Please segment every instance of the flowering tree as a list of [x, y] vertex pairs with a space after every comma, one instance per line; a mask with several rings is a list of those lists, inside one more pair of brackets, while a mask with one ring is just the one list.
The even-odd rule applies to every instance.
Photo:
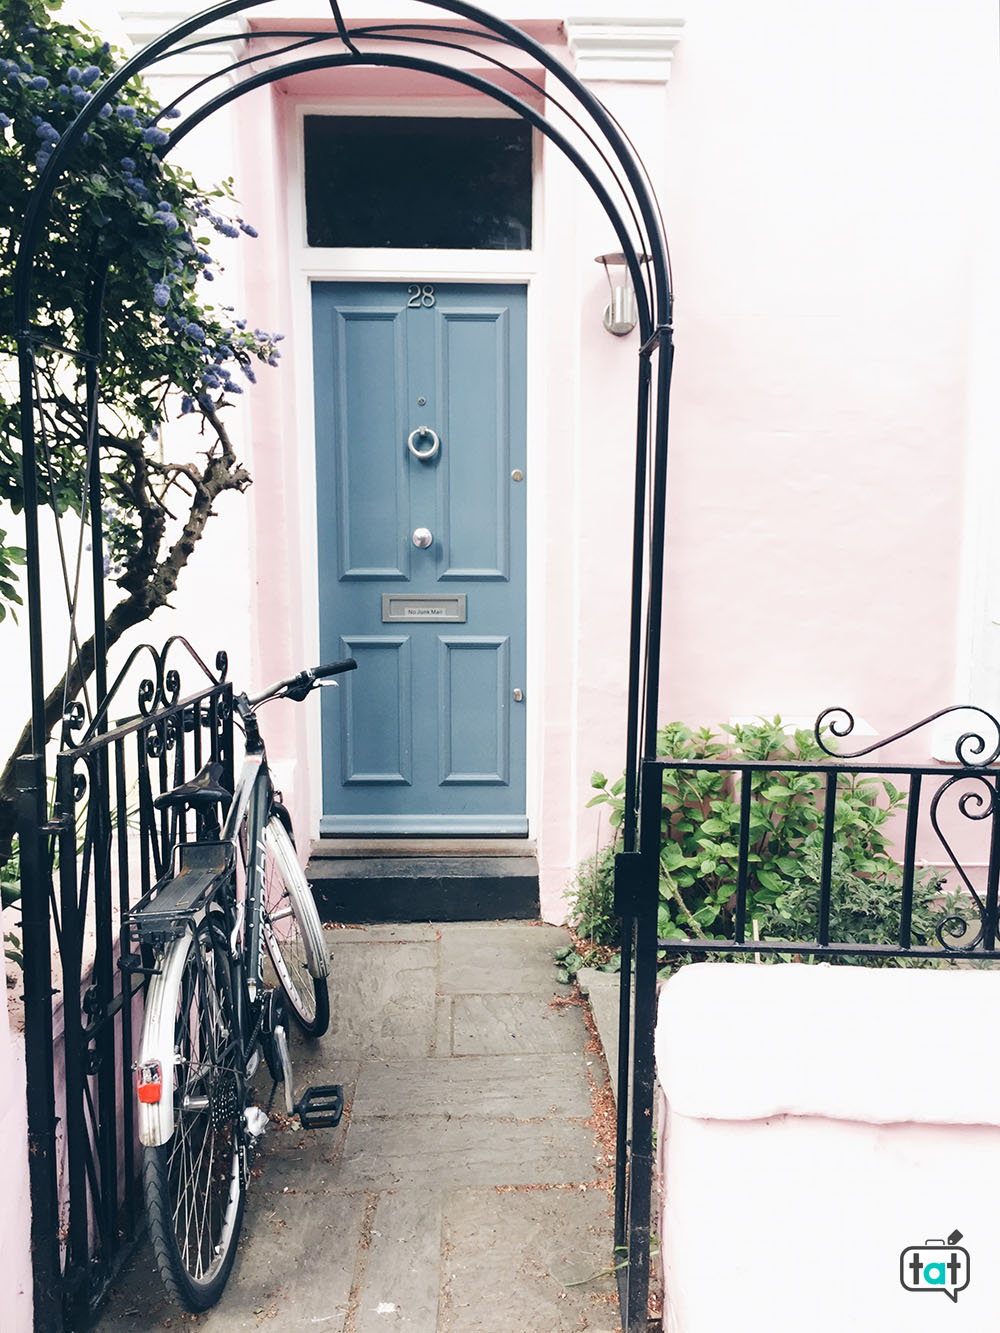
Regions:
[[[96, 425], [104, 499], [105, 573], [119, 591], [108, 590], [107, 645], [167, 603], [222, 494], [251, 484], [226, 428], [224, 411], [255, 377], [254, 363], [277, 364], [279, 336], [248, 327], [230, 308], [207, 303], [204, 284], [213, 280], [212, 236], [256, 236], [250, 224], [232, 215], [231, 181], [206, 193], [187, 173], [160, 160], [172, 111], [161, 112], [144, 86], [135, 80], [102, 110], [63, 173], [40, 244], [33, 291], [41, 498], [56, 512], [86, 515], [85, 466], [89, 433], [84, 361], [61, 350], [86, 346], [85, 313], [103, 283], [99, 414]], [[121, 58], [89, 30], [55, 22], [50, 13], [62, 0], [0, 0], [0, 160], [0, 500], [16, 512], [22, 506], [20, 433], [11, 291], [18, 232], [31, 190], [67, 127]], [[79, 661], [47, 697], [48, 733], [59, 720], [65, 697], [75, 698], [95, 666], [94, 639], [80, 645]], [[159, 433], [169, 414], [188, 415], [201, 427], [191, 458], [179, 461], [163, 454]], [[29, 725], [0, 774], [0, 862], [9, 850], [13, 829], [13, 760], [31, 744]], [[15, 567], [25, 557], [0, 530], [0, 620], [20, 602]]]

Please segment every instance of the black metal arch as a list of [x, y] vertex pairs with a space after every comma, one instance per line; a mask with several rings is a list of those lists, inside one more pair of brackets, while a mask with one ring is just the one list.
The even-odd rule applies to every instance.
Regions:
[[[620, 243], [637, 297], [640, 337], [637, 365], [628, 702], [626, 732], [624, 850], [633, 855], [637, 841], [638, 781], [641, 759], [655, 760], [661, 632], [669, 401], [673, 354], [670, 264], [663, 224], [649, 177], [626, 134], [592, 91], [530, 35], [463, 0], [420, 0], [472, 26], [408, 23], [347, 26], [336, 0], [330, 0], [335, 27], [327, 32], [288, 30], [244, 33], [246, 40], [292, 39], [291, 45], [238, 60], [187, 87], [167, 109], [180, 110], [185, 100], [219, 78], [240, 77], [181, 119], [157, 154], [163, 159], [208, 116], [254, 89], [309, 71], [369, 66], [412, 71], [449, 79], [496, 101], [532, 125], [569, 159], [602, 207]], [[228, 0], [181, 22], [146, 46], [100, 85], [56, 145], [30, 199], [19, 242], [13, 294], [20, 377], [32, 710], [32, 742], [36, 800], [44, 791], [45, 718], [33, 353], [46, 340], [32, 327], [32, 284], [48, 209], [88, 127], [127, 84], [172, 55], [233, 39], [199, 36], [212, 24], [260, 7], [267, 0]], [[645, 1329], [649, 1262], [649, 1184], [652, 1168], [652, 1065], [636, 1058], [629, 1133], [631, 977], [634, 955], [635, 1037], [652, 1031], [656, 965], [655, 906], [618, 894], [622, 923], [622, 983], [615, 1244], [628, 1249], [628, 1263], [620, 1268], [623, 1329]], [[428, 46], [471, 54], [469, 42], [490, 43], [530, 57], [538, 71], [534, 77], [477, 47], [474, 54], [541, 96], [571, 122], [595, 159], [528, 101], [480, 74], [421, 56], [362, 49], [364, 41]], [[96, 702], [88, 737], [108, 729], [99, 459], [94, 448], [89, 474], [96, 655]], [[96, 422], [106, 266], [93, 272], [83, 322], [84, 346], [64, 350], [84, 365], [89, 415]], [[26, 961], [29, 948], [29, 916], [49, 909], [41, 846], [22, 853]], [[341, 44], [337, 51], [303, 56], [302, 50], [324, 42]], [[560, 84], [569, 98], [558, 102], [545, 76]], [[246, 66], [258, 61], [269, 65], [245, 75]], [[39, 807], [36, 822], [41, 840], [44, 815]]]

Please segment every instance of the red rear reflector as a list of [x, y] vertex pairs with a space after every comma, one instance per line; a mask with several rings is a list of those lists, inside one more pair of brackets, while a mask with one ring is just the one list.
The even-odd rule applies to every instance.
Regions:
[[138, 1099], [141, 1103], [150, 1104], [158, 1103], [161, 1099], [162, 1091], [162, 1071], [159, 1061], [151, 1061], [138, 1067], [137, 1088]]

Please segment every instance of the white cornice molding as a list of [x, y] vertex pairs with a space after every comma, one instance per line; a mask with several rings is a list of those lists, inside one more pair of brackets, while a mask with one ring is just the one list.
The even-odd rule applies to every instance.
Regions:
[[666, 83], [669, 79], [674, 50], [680, 41], [685, 20], [681, 18], [646, 17], [567, 17], [564, 22], [568, 47], [575, 57], [576, 73], [584, 82], [601, 81]]
[[[242, 16], [220, 20], [201, 30], [190, 40], [228, 38], [197, 49], [193, 49], [154, 66], [146, 75], [173, 77], [201, 77], [221, 69], [246, 55], [244, 36], [248, 26]], [[185, 19], [200, 12], [204, 8], [203, 4], [187, 0], [175, 4], [162, 0], [132, 0], [131, 4], [119, 10], [121, 25], [135, 51], [141, 50], [152, 41]]]

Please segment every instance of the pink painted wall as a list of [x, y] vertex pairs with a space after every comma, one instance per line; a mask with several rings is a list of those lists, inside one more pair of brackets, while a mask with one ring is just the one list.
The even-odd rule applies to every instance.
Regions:
[[[983, 1028], [973, 1016], [992, 1011], [1000, 984], [997, 973], [790, 965], [746, 966], [709, 964], [687, 967], [666, 983], [661, 994], [656, 1035], [657, 1071], [662, 1088], [657, 1146], [661, 1173], [660, 1253], [666, 1293], [664, 1327], [669, 1333], [712, 1333], [734, 1327], [770, 1333], [842, 1333], [843, 1329], [932, 1330], [943, 1326], [979, 1333], [995, 1325], [990, 1260], [1000, 1239], [996, 1210], [983, 1184], [1000, 1160], [1000, 1078], [994, 1062], [982, 1059]], [[970, 1282], [952, 1305], [942, 1293], [906, 1291], [900, 1281], [901, 1252], [933, 1238], [944, 1240], [957, 1228], [970, 1255]]]
[[885, 734], [952, 699], [961, 512], [976, 219], [991, 175], [979, 126], [995, 76], [996, 9], [970, 0], [948, 8], [946, 39], [909, 6], [849, 3], [825, 20], [809, 7], [781, 0], [751, 6], [717, 0], [691, 15], [669, 87], [663, 196], [677, 277], [677, 366], [674, 404], [664, 714], [706, 721], [763, 710], [813, 714], [826, 704], [845, 702]]
[[[893, 0], [840, 7], [835, 24], [788, 0], [767, 0], [749, 10], [737, 0], [710, 0], [689, 14], [668, 83], [600, 83], [594, 88], [635, 138], [661, 196], [672, 251], [677, 299], [661, 718], [712, 724], [740, 714], [807, 714], [842, 701], [884, 734], [953, 699], [974, 250], [983, 240], [974, 223], [988, 175], [979, 127], [992, 83], [996, 16], [983, 0], [961, 0], [947, 12], [948, 38]], [[637, 334], [614, 340], [600, 326], [606, 283], [592, 256], [615, 246], [609, 225], [567, 168], [545, 149], [535, 299], [542, 331], [530, 466], [536, 495], [531, 543], [531, 653], [535, 662], [532, 832], [540, 844], [544, 915], [561, 917], [563, 889], [577, 860], [593, 851], [597, 816], [585, 810], [591, 770], [622, 767]], [[297, 532], [314, 521], [288, 473], [288, 440], [310, 411], [289, 372], [311, 349], [291, 346], [280, 380], [254, 395], [255, 600], [260, 676], [278, 674], [290, 641], [308, 642], [315, 613], [304, 601], [314, 575]], [[262, 154], [283, 168], [279, 102], [287, 89], [245, 102], [240, 123], [244, 167]], [[316, 716], [298, 711], [272, 725], [301, 785], [318, 784], [307, 742]], [[281, 233], [284, 197], [245, 168], [246, 210]], [[249, 273], [251, 299], [281, 312], [282, 256]], [[338, 84], [312, 79], [310, 96], [343, 96]], [[348, 91], [384, 91], [372, 80]]]
[[0, 1023], [0, 1142], [4, 1145], [0, 1162], [0, 1333], [28, 1333], [32, 1326], [32, 1274], [30, 1258], [30, 1197], [29, 1193], [23, 1038], [10, 1034], [5, 1004]]
[[[637, 136], [653, 170], [671, 244], [676, 290], [676, 356], [672, 414], [661, 719], [716, 724], [735, 714], [814, 714], [831, 703], [846, 703], [884, 735], [954, 699], [957, 628], [976, 248], [985, 244], [977, 221], [994, 181], [986, 123], [996, 80], [997, 14], [993, 5], [967, 0], [948, 8], [946, 39], [923, 8], [849, 2], [829, 17], [789, 0], [710, 0], [691, 9], [666, 91], [642, 85], [599, 85], [596, 90]], [[579, 668], [575, 687], [575, 791], [562, 816], [576, 824], [576, 856], [591, 850], [594, 814], [580, 815], [591, 769], [620, 770], [622, 695], [618, 665], [624, 609], [626, 428], [609, 459], [607, 424], [627, 396], [625, 356], [599, 328], [599, 281], [580, 308], [578, 441], [579, 477], [570, 560], [578, 571]], [[552, 659], [551, 691], [566, 686], [561, 662]], [[546, 907], [555, 911], [557, 868], [552, 866]], [[929, 758], [927, 734], [910, 753]], [[586, 248], [580, 246], [576, 264], [586, 278]]]
[[[993, 179], [988, 140], [998, 21], [992, 0], [955, 0], [945, 14], [898, 0], [845, 0], [833, 20], [791, 0], [703, 0], [676, 10], [686, 20], [667, 82], [621, 80], [592, 85], [640, 147], [662, 202], [673, 258], [677, 301], [661, 718], [715, 724], [737, 714], [810, 715], [843, 702], [884, 734], [951, 700], [961, 646], [957, 619], [972, 365], [983, 358], [973, 288], [992, 234], [979, 224]], [[541, 859], [543, 914], [559, 919], [571, 869], [594, 848], [598, 813], [585, 810], [591, 770], [622, 768], [637, 335], [615, 340], [600, 327], [606, 279], [592, 257], [618, 244], [573, 171], [543, 149], [534, 273], [528, 290], [533, 346], [529, 395], [529, 816]], [[262, 374], [236, 425], [256, 478], [247, 503], [233, 500], [157, 636], [179, 629], [207, 654], [223, 641], [232, 647], [234, 678], [261, 683], [297, 667], [316, 649], [315, 503], [310, 490], [311, 391], [309, 334], [294, 323], [305, 277], [294, 266], [290, 99], [386, 94], [387, 86], [358, 72], [355, 82], [315, 78], [250, 95], [189, 148], [201, 177], [236, 174], [236, 194], [262, 239], [233, 246], [225, 292], [259, 325], [288, 332], [281, 372]], [[305, 847], [318, 819], [318, 705], [271, 709], [267, 735]], [[501, 1], [496, 7], [570, 60], [557, 6]], [[395, 95], [443, 97], [441, 81], [410, 79]], [[204, 595], [226, 578], [225, 606]], [[372, 17], [372, 3], [357, 0], [344, 11]], [[304, 8], [285, 0], [280, 23]]]

